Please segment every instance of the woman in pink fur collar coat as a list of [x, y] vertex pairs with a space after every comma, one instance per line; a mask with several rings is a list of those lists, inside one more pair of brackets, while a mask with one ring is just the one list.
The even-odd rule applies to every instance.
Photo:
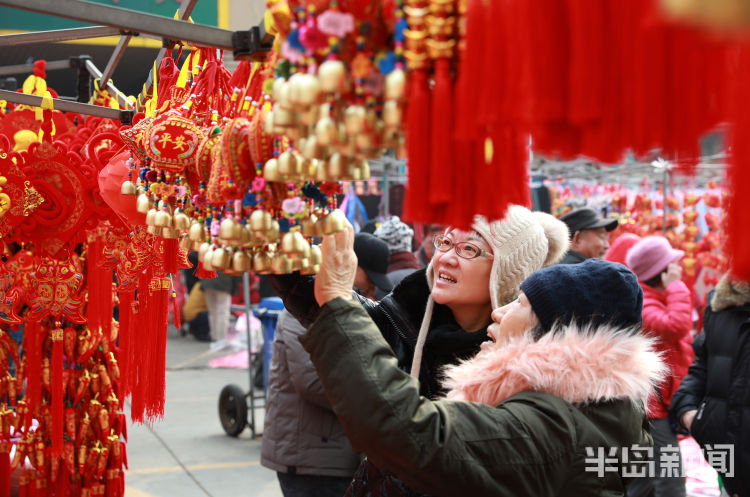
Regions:
[[[352, 247], [354, 231], [350, 228], [323, 241], [323, 263], [315, 283], [315, 298], [321, 307], [316, 319], [301, 340], [313, 360], [328, 398], [355, 450], [362, 451], [380, 467], [394, 473], [416, 491], [438, 496], [467, 495], [490, 496], [623, 496], [632, 471], [648, 471], [648, 461], [632, 464], [633, 458], [645, 454], [652, 443], [646, 429], [645, 402], [665, 371], [652, 339], [640, 333], [642, 292], [633, 273], [621, 265], [592, 258], [578, 265], [556, 265], [536, 271], [522, 283], [519, 299], [492, 312], [495, 322], [487, 330], [492, 338], [475, 357], [446, 370], [448, 399], [431, 400], [419, 395], [419, 382], [399, 369], [394, 354], [367, 313], [352, 297], [350, 289], [357, 263]], [[376, 489], [372, 495], [396, 495], [389, 489]]]

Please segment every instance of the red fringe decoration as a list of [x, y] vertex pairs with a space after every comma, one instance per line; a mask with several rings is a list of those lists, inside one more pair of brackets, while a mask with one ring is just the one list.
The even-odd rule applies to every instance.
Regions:
[[404, 218], [411, 222], [431, 222], [434, 218], [430, 210], [428, 190], [429, 182], [430, 152], [430, 99], [428, 77], [425, 70], [413, 70], [409, 76], [409, 92], [406, 124], [408, 167], [408, 175], [407, 192], [405, 197]]
[[730, 165], [727, 175], [730, 194], [726, 208], [728, 213], [727, 226], [728, 235], [727, 250], [731, 263], [733, 276], [745, 281], [750, 280], [750, 233], [747, 228], [750, 224], [750, 212], [743, 198], [744, 191], [750, 182], [750, 41], [740, 48], [734, 80], [735, 84], [735, 92], [731, 100], [734, 104], [734, 120], [731, 138], [733, 147]]
[[181, 329], [181, 314], [176, 296], [173, 291], [172, 299], [173, 309], [173, 320], [175, 328], [179, 330]]
[[40, 404], [41, 398], [41, 335], [41, 328], [39, 323], [32, 320], [27, 320], [24, 326], [24, 348], [26, 359], [27, 397], [28, 413], [24, 423], [24, 431], [28, 431], [31, 424], [32, 419]]
[[63, 451], [63, 429], [64, 425], [63, 398], [64, 395], [62, 378], [63, 374], [63, 331], [60, 327], [52, 330], [52, 362], [51, 366], [52, 372], [52, 386], [51, 390], [52, 400], [52, 457], [57, 458], [61, 456]]
[[195, 276], [202, 279], [214, 279], [218, 274], [214, 271], [208, 271], [203, 268], [203, 264], [199, 261], [194, 272]]
[[0, 450], [0, 495], [10, 495], [10, 478], [11, 474], [10, 447], [10, 443], [3, 443], [3, 446]]
[[164, 411], [165, 397], [166, 349], [168, 325], [169, 283], [167, 278], [159, 277], [152, 280], [160, 287], [151, 292], [149, 307], [149, 318], [153, 324], [151, 331], [152, 335], [151, 339], [153, 356], [148, 364], [150, 368], [149, 375], [151, 381], [146, 392], [146, 414], [149, 419], [163, 418]]
[[451, 202], [455, 167], [453, 137], [453, 86], [451, 76], [451, 59], [438, 59], [435, 63], [435, 84], [432, 90], [431, 126], [430, 141], [431, 139], [430, 154], [429, 189], [429, 202], [433, 207]]
[[177, 239], [166, 239], [163, 241], [164, 247], [164, 261], [165, 265], [164, 270], [168, 273], [172, 274], [176, 274], [178, 270], [177, 263], [177, 259], [179, 247]]
[[132, 369], [133, 365], [132, 358], [134, 346], [131, 326], [133, 322], [132, 306], [134, 297], [134, 291], [119, 291], [119, 317], [120, 321], [119, 334], [119, 354], [120, 384], [120, 398], [123, 399], [131, 393], [132, 383]]
[[149, 284], [153, 275], [150, 269], [139, 276], [138, 301], [139, 312], [134, 317], [137, 323], [133, 322], [133, 337], [132, 344], [138, 344], [140, 355], [140, 360], [131, 362], [132, 371], [131, 382], [132, 401], [131, 408], [131, 421], [143, 423], [146, 406], [146, 392], [149, 387], [150, 378], [147, 373], [148, 365], [152, 360], [153, 346], [151, 342], [153, 321], [149, 308], [151, 302]]

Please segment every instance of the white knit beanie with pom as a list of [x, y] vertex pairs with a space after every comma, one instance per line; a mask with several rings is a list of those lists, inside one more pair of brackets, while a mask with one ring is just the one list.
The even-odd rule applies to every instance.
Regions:
[[[533, 212], [522, 206], [510, 205], [503, 220], [488, 222], [483, 216], [476, 216], [472, 228], [490, 245], [493, 255], [493, 262], [489, 282], [491, 303], [493, 310], [509, 303], [517, 296], [521, 282], [538, 269], [559, 262], [569, 248], [569, 232], [566, 224], [549, 214], [541, 212]], [[420, 329], [411, 370], [412, 376], [418, 377], [421, 362], [422, 350], [430, 323], [434, 302], [430, 296]], [[432, 260], [426, 270], [428, 284], [431, 290], [434, 283]]]

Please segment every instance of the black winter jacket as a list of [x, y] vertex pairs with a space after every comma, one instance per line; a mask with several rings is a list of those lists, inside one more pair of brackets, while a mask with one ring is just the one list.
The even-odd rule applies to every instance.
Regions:
[[691, 429], [691, 434], [704, 450], [717, 444], [734, 444], [733, 478], [725, 473], [722, 478], [730, 495], [750, 496], [750, 475], [747, 471], [750, 466], [750, 288], [743, 290], [723, 279], [709, 297], [710, 304], [706, 309], [703, 323], [704, 329], [694, 340], [695, 359], [673, 398], [670, 408], [670, 416], [674, 422], [680, 422], [683, 414], [692, 408], [697, 410]]
[[[430, 292], [423, 268], [408, 275], [395, 287], [393, 291], [378, 302], [354, 294], [373, 320], [397, 357], [399, 367], [406, 372], [410, 370], [418, 333]], [[428, 398], [435, 398], [444, 392], [439, 381], [441, 369], [445, 366], [473, 356], [479, 351], [481, 343], [489, 339], [485, 328], [469, 333], [460, 328], [448, 307], [436, 303], [424, 347], [420, 375], [420, 394]], [[274, 289], [283, 300], [285, 308], [307, 328], [316, 318], [319, 308], [314, 298], [314, 277], [295, 274], [269, 276], [269, 280]]]

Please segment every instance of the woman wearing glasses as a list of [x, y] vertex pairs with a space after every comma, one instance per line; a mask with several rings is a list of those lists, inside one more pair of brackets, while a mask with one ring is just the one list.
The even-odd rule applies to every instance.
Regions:
[[[420, 395], [433, 399], [445, 393], [440, 384], [440, 374], [444, 367], [475, 355], [483, 342], [488, 341], [487, 326], [492, 322], [491, 311], [510, 302], [518, 295], [520, 283], [533, 272], [545, 266], [556, 263], [567, 251], [569, 240], [567, 225], [550, 215], [532, 211], [520, 206], [510, 206], [503, 220], [488, 222], [485, 218], [477, 216], [470, 232], [449, 228], [444, 234], [434, 237], [434, 255], [427, 268], [408, 275], [382, 301], [374, 302], [354, 294], [372, 318], [397, 357], [399, 367], [420, 379]], [[286, 308], [306, 327], [312, 323], [318, 311], [313, 292], [314, 278], [295, 275], [275, 275], [269, 278], [276, 291], [283, 299]], [[379, 488], [392, 488], [402, 495], [409, 495], [403, 484], [394, 478], [382, 475], [371, 465], [364, 464], [358, 471], [350, 495], [361, 495], [371, 492], [376, 480]]]

